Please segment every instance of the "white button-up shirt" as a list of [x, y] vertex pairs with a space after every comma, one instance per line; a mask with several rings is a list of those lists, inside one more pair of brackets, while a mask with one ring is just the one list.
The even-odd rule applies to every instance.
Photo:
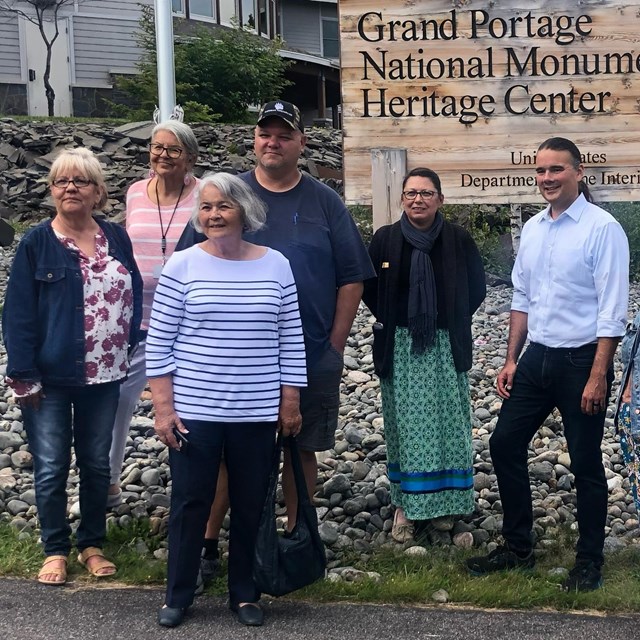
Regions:
[[618, 337], [624, 334], [626, 324], [629, 289], [629, 250], [627, 238], [621, 226], [609, 213], [590, 203], [581, 195], [554, 221], [549, 207], [529, 220], [524, 226], [519, 250], [512, 273], [514, 291], [511, 309], [528, 313], [528, 340], [550, 347], [576, 347], [595, 342], [599, 337]]

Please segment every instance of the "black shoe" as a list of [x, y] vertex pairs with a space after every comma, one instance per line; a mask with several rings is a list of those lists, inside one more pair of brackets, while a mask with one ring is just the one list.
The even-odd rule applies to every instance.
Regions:
[[479, 576], [498, 571], [522, 568], [533, 568], [535, 564], [535, 560], [532, 549], [524, 555], [512, 551], [507, 544], [498, 547], [486, 556], [476, 557], [472, 557], [466, 561], [466, 567], [471, 574]]
[[264, 621], [264, 612], [258, 603], [248, 603], [241, 606], [233, 605], [229, 608], [233, 611], [237, 613], [238, 621], [244, 625], [251, 626], [261, 626]]
[[158, 624], [165, 627], [177, 627], [182, 623], [186, 612], [186, 608], [176, 608], [164, 606], [158, 612]]
[[600, 568], [595, 562], [590, 560], [578, 559], [575, 565], [562, 585], [564, 590], [574, 592], [583, 592], [596, 590], [602, 586], [603, 581]]

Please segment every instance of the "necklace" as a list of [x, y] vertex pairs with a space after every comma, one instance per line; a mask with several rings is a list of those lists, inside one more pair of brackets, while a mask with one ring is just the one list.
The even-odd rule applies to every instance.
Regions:
[[160, 225], [161, 229], [161, 240], [162, 262], [163, 266], [166, 262], [166, 254], [167, 242], [166, 238], [173, 220], [185, 187], [184, 183], [183, 183], [177, 200], [165, 231], [162, 219], [161, 207], [158, 190], [158, 182], [156, 178], [155, 188], [155, 192]]

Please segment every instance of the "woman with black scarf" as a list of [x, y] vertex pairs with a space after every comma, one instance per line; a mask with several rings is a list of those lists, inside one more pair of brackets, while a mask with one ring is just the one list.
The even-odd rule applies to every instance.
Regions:
[[471, 316], [485, 298], [486, 288], [482, 260], [473, 239], [464, 229], [445, 220], [439, 208], [444, 202], [439, 176], [428, 168], [415, 168], [404, 177], [402, 196], [403, 213], [399, 222], [379, 228], [368, 249], [378, 277], [365, 282], [364, 301], [375, 316], [373, 353], [376, 372], [381, 379], [382, 401], [392, 502], [396, 508], [391, 536], [400, 543], [413, 539], [415, 521], [429, 521], [436, 530], [447, 530], [453, 527], [453, 515], [472, 512], [474, 506], [470, 398], [467, 373], [472, 361]]

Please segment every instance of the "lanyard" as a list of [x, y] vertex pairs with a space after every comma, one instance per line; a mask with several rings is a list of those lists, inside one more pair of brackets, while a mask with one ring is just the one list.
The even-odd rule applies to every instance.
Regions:
[[181, 188], [178, 198], [165, 231], [163, 224], [160, 202], [159, 203], [158, 184], [157, 180], [156, 178], [155, 190], [159, 219], [161, 230], [161, 244], [162, 258], [163, 266], [166, 262], [166, 254], [167, 242], [166, 238], [178, 207], [181, 198], [185, 187], [184, 182]]

